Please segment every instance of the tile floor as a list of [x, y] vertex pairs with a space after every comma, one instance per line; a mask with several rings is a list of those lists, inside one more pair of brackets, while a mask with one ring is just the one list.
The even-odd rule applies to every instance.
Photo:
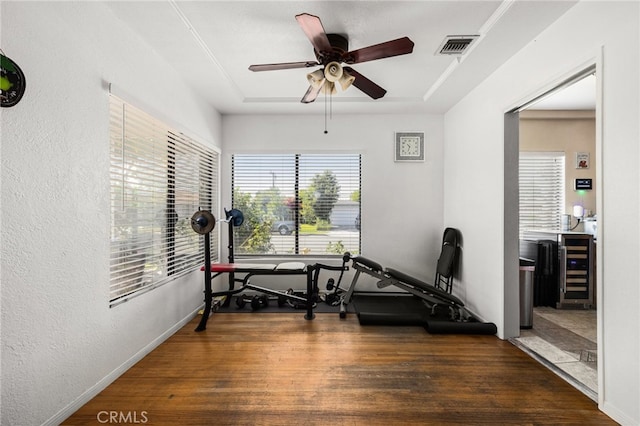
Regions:
[[548, 367], [591, 398], [597, 401], [597, 353], [596, 310], [555, 309], [550, 307], [535, 307], [533, 318], [533, 328], [521, 330], [520, 337], [512, 339], [513, 343]]

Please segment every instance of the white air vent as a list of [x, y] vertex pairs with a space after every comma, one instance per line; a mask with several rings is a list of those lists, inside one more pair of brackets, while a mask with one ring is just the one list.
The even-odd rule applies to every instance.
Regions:
[[462, 55], [466, 52], [468, 48], [479, 36], [475, 35], [463, 36], [447, 36], [443, 42], [442, 42], [437, 51], [436, 54], [441, 55]]

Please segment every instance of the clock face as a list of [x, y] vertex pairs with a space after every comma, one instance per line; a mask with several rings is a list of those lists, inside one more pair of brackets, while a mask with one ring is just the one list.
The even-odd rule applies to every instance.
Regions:
[[420, 137], [402, 137], [400, 140], [400, 155], [404, 157], [420, 157]]
[[18, 103], [24, 94], [26, 82], [22, 70], [10, 59], [4, 55], [0, 55], [0, 106], [5, 107], [11, 107]]

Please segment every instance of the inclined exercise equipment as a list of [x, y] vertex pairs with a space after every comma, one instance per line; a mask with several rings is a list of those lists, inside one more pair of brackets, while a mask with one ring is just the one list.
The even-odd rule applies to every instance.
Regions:
[[[496, 324], [479, 321], [465, 306], [461, 299], [452, 294], [452, 280], [458, 257], [459, 231], [453, 228], [447, 228], [444, 233], [441, 253], [437, 264], [435, 280], [434, 284], [430, 284], [395, 269], [385, 268], [379, 263], [362, 256], [355, 256], [345, 253], [344, 258], [352, 260], [352, 267], [356, 271], [349, 287], [346, 292], [342, 292], [340, 298], [340, 318], [346, 318], [346, 306], [351, 303], [360, 274], [364, 273], [378, 279], [377, 287], [381, 289], [392, 286], [399, 288], [423, 301], [430, 311], [429, 315], [423, 320], [419, 320], [430, 333], [487, 334], [491, 335], [497, 332]], [[368, 312], [357, 311], [361, 323], [379, 324], [402, 323], [402, 316], [407, 314], [406, 309], [399, 307], [398, 309], [385, 312], [367, 311]]]

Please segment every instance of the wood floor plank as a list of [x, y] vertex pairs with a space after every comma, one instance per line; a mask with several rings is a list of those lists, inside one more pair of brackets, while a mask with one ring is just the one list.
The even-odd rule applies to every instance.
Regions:
[[148, 425], [302, 424], [376, 425], [445, 424], [616, 424], [596, 408], [595, 403], [511, 344], [492, 336], [456, 335], [432, 335], [419, 327], [361, 326], [353, 315], [344, 321], [334, 314], [316, 314], [316, 320], [306, 322], [300, 314], [249, 313], [245, 314], [216, 314], [210, 318], [206, 332], [193, 332], [199, 318], [194, 320], [161, 345], [63, 423], [67, 425], [104, 424], [105, 411]]

